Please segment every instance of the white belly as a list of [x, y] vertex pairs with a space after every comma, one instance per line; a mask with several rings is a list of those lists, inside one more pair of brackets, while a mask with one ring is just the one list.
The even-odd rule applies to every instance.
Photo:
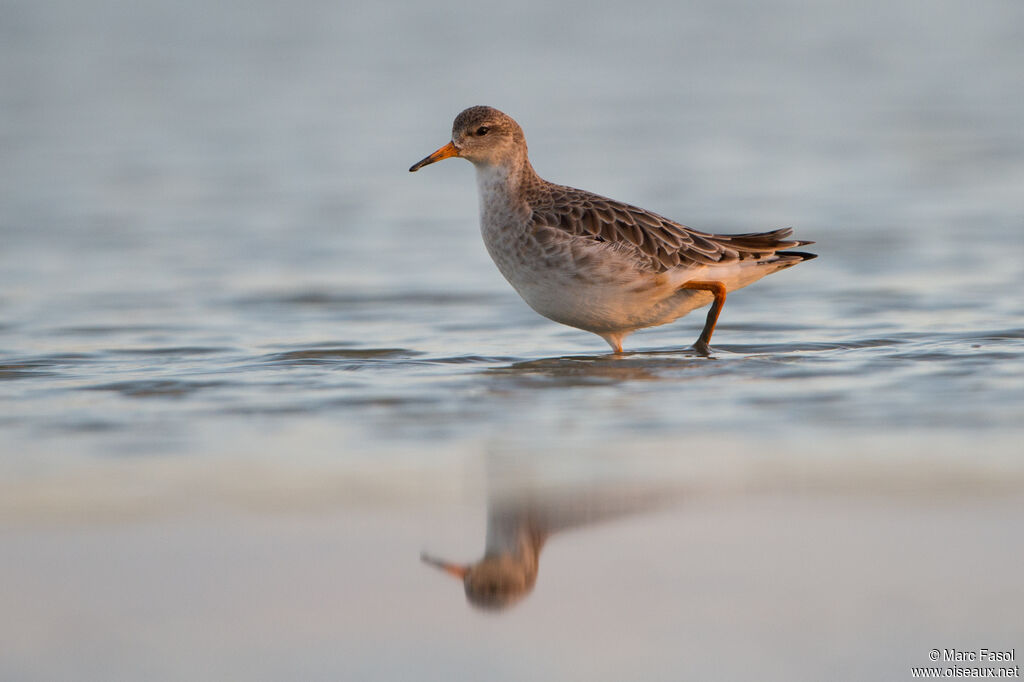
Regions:
[[557, 322], [596, 333], [625, 332], [669, 322], [712, 300], [708, 293], [685, 290], [680, 292], [671, 274], [656, 274], [639, 270], [632, 261], [594, 241], [591, 253], [571, 248], [568, 242], [562, 245], [542, 244], [529, 234], [512, 235], [507, 232], [488, 231], [483, 230], [485, 244], [498, 269], [531, 308], [540, 314]]

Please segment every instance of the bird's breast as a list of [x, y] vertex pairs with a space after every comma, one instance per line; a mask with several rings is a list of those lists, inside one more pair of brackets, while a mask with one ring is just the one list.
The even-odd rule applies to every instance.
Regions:
[[577, 238], [552, 228], [532, 228], [513, 217], [492, 213], [483, 217], [481, 228], [486, 248], [501, 273], [531, 308], [545, 317], [574, 327], [597, 332], [634, 327], [648, 322], [646, 311], [673, 292], [669, 282], [664, 276], [638, 270], [630, 259], [599, 242]]

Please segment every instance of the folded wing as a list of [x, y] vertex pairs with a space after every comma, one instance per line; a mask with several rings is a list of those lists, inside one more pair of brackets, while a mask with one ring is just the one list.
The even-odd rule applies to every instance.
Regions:
[[678, 267], [733, 263], [747, 259], [758, 260], [769, 257], [776, 252], [813, 243], [809, 241], [791, 240], [792, 229], [786, 228], [768, 232], [724, 235], [704, 233], [682, 225], [646, 210], [581, 190], [557, 185], [548, 185], [542, 195], [528, 198], [533, 209], [532, 224], [537, 227], [544, 226], [562, 230], [571, 235], [633, 247], [641, 261], [649, 264], [652, 271], [661, 272]]

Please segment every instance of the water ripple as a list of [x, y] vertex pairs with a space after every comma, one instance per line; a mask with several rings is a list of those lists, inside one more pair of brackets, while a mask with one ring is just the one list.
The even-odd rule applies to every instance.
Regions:
[[131, 348], [116, 348], [107, 350], [108, 353], [127, 355], [156, 356], [178, 356], [209, 355], [228, 352], [235, 349], [226, 347], [185, 346], [178, 347]]
[[95, 359], [93, 355], [76, 353], [68, 353], [9, 360], [0, 364], [0, 380], [8, 380], [52, 377], [61, 374], [55, 369], [69, 367], [85, 363]]
[[349, 364], [349, 361], [365, 361], [369, 360], [384, 361], [391, 359], [414, 357], [422, 353], [402, 348], [372, 348], [366, 349], [344, 348], [306, 348], [306, 349], [287, 351], [269, 354], [260, 359], [261, 364], [298, 366], [307, 365], [340, 365]]
[[430, 292], [410, 290], [386, 293], [370, 292], [342, 293], [330, 290], [310, 290], [301, 292], [271, 293], [241, 297], [234, 300], [233, 304], [248, 306], [276, 305], [293, 306], [318, 306], [348, 308], [359, 307], [390, 307], [398, 305], [433, 306], [476, 306], [490, 303], [496, 300], [496, 296], [489, 294], [463, 292], [441, 291]]
[[175, 379], [142, 379], [138, 380], [129, 380], [82, 387], [82, 390], [103, 391], [113, 391], [130, 398], [182, 398], [201, 390], [224, 385], [227, 382], [215, 381], [190, 381]]

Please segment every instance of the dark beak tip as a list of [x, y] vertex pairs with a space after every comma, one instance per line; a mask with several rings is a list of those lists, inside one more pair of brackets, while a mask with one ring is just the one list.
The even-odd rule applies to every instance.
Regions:
[[414, 172], [425, 166], [429, 165], [441, 160], [459, 156], [459, 153], [452, 142], [450, 142], [411, 166], [409, 171]]

